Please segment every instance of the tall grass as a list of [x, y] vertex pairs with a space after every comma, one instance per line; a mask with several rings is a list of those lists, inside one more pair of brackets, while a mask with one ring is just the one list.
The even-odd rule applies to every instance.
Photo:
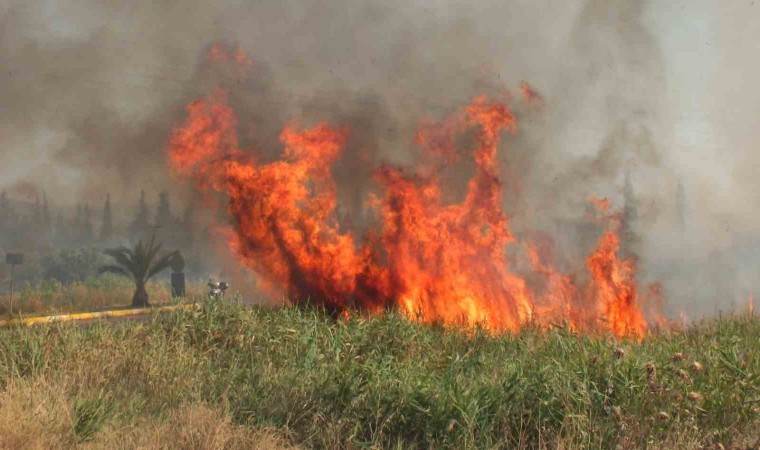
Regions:
[[[518, 334], [495, 337], [481, 331], [467, 332], [415, 324], [393, 314], [375, 318], [355, 317], [336, 321], [313, 309], [247, 307], [231, 300], [207, 303], [198, 311], [179, 311], [156, 316], [148, 323], [127, 322], [0, 329], [0, 396], [8, 417], [15, 417], [16, 426], [53, 439], [58, 447], [158, 448], [238, 448], [294, 445], [309, 448], [694, 448], [703, 446], [760, 445], [760, 318], [748, 314], [718, 318], [675, 333], [657, 333], [638, 343], [575, 335], [567, 329], [526, 330]], [[48, 421], [37, 410], [42, 403], [67, 420]], [[164, 446], [135, 437], [161, 431]], [[15, 434], [0, 427], [0, 447], [4, 434]]]
[[[134, 284], [128, 279], [111, 275], [89, 278], [82, 282], [63, 284], [56, 280], [45, 280], [35, 284], [25, 283], [18, 287], [14, 295], [12, 309], [13, 314], [52, 314], [93, 310], [116, 307], [129, 306], [134, 292]], [[148, 283], [147, 290], [152, 303], [167, 303], [171, 301], [171, 287], [168, 280], [157, 280]], [[203, 283], [197, 282], [187, 284], [187, 296], [191, 298], [197, 298], [205, 294], [206, 287]], [[0, 315], [6, 315], [11, 311], [9, 294], [2, 294], [0, 298]]]

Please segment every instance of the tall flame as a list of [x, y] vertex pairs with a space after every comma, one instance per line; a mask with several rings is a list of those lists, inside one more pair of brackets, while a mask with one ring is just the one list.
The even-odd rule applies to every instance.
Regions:
[[[510, 230], [510, 221], [501, 208], [503, 187], [496, 158], [503, 132], [514, 133], [518, 127], [515, 117], [506, 104], [479, 96], [459, 114], [438, 124], [424, 124], [415, 140], [424, 150], [423, 162], [413, 171], [387, 166], [376, 169], [375, 178], [380, 190], [368, 203], [378, 213], [380, 226], [359, 241], [349, 232], [342, 230], [336, 215], [336, 186], [331, 177], [330, 167], [339, 157], [350, 130], [323, 123], [303, 130], [288, 125], [279, 136], [284, 148], [281, 160], [261, 165], [238, 147], [236, 117], [221, 90], [187, 106], [187, 120], [172, 133], [168, 149], [170, 163], [176, 175], [191, 178], [200, 189], [225, 193], [229, 198], [228, 210], [235, 223], [229, 244], [243, 264], [261, 276], [269, 292], [285, 292], [295, 301], [308, 299], [338, 314], [355, 307], [376, 313], [394, 307], [413, 320], [483, 327], [494, 332], [515, 331], [528, 322], [546, 325], [564, 321], [577, 330], [606, 330], [618, 336], [642, 337], [647, 327], [638, 302], [634, 262], [618, 257], [619, 239], [614, 226], [604, 233], [586, 261], [587, 274], [585, 285], [577, 287], [575, 277], [553, 268], [549, 238], [529, 239], [522, 245], [535, 280], [531, 282], [511, 269], [505, 250], [517, 240]], [[456, 136], [468, 130], [475, 130], [476, 140], [472, 153], [476, 168], [461, 203], [444, 203], [441, 161], [448, 165], [457, 153]], [[611, 207], [607, 201], [595, 201], [605, 213]]]
[[592, 276], [591, 291], [590, 295], [597, 307], [601, 316], [607, 320], [614, 333], [618, 335], [639, 334], [647, 328], [637, 302], [637, 291], [634, 277], [635, 269], [632, 260], [620, 260], [617, 256], [619, 245], [619, 237], [614, 233], [608, 230], [600, 239], [598, 246], [587, 259], [588, 269]]
[[[480, 324], [494, 331], [515, 330], [531, 316], [532, 298], [523, 280], [509, 272], [504, 255], [506, 245], [513, 241], [506, 216], [501, 212], [501, 184], [497, 174], [496, 153], [501, 130], [515, 131], [516, 121], [505, 105], [478, 98], [467, 108], [463, 121], [478, 128], [478, 144], [474, 150], [476, 169], [462, 204], [443, 205], [439, 182], [435, 176], [404, 176], [401, 170], [387, 167], [378, 171], [377, 178], [385, 193], [378, 203], [383, 221], [382, 246], [392, 264], [382, 269], [388, 274], [382, 290], [391, 298], [395, 298], [404, 314], [429, 322], [440, 320], [446, 323]], [[427, 149], [446, 140], [436, 139], [436, 135], [449, 133], [448, 127], [418, 135], [418, 143]]]

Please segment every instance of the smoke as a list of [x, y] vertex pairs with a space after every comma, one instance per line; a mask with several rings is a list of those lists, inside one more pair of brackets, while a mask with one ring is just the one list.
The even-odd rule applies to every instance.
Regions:
[[[621, 208], [624, 172], [630, 169], [640, 214], [635, 230], [643, 236], [638, 251], [646, 279], [663, 279], [670, 304], [687, 304], [680, 294], [711, 253], [730, 245], [728, 231], [753, 231], [759, 183], [754, 175], [757, 107], [752, 82], [759, 74], [752, 46], [760, 31], [753, 26], [760, 10], [749, 6], [711, 7], [707, 0], [686, 7], [665, 2], [586, 0], [563, 2], [512, 0], [409, 2], [394, 0], [164, 2], [87, 2], [75, 0], [26, 2], [18, 0], [0, 5], [0, 163], [3, 187], [12, 194], [29, 198], [43, 188], [53, 204], [101, 203], [108, 191], [117, 203], [134, 203], [141, 189], [191, 195], [168, 176], [164, 150], [173, 126], [183, 118], [186, 104], [219, 84], [226, 88], [240, 120], [241, 143], [267, 161], [276, 158], [281, 147], [277, 137], [283, 125], [293, 120], [306, 126], [325, 119], [352, 129], [344, 157], [334, 168], [340, 191], [341, 212], [360, 228], [366, 219], [364, 202], [373, 188], [370, 170], [380, 164], [411, 164], [420, 156], [412, 138], [421, 119], [443, 117], [478, 94], [518, 96], [518, 83], [528, 81], [544, 96], [541, 113], [517, 104], [520, 134], [505, 141], [505, 163], [509, 192], [504, 207], [514, 216], [514, 228], [557, 232], [555, 221], [580, 217], [588, 195], [607, 196]], [[715, 306], [723, 292], [734, 296], [732, 265], [713, 270], [712, 293], [689, 291], [690, 301]], [[242, 74], [235, 63], [210, 63], [209, 48], [214, 42], [233, 52], [239, 47], [252, 57], [250, 73]], [[676, 187], [681, 179], [690, 208], [686, 231], [676, 228]], [[577, 233], [556, 236], [566, 249], [579, 246]], [[455, 192], [468, 175], [466, 164], [451, 182]]]

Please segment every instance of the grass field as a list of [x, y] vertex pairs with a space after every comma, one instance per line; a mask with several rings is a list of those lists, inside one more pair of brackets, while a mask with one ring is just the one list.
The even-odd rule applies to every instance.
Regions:
[[395, 315], [334, 321], [316, 310], [247, 308], [230, 300], [222, 304], [205, 303], [199, 311], [179, 311], [156, 316], [149, 322], [96, 323], [84, 327], [70, 324], [0, 330], [0, 447], [5, 448], [620, 448], [749, 448], [760, 444], [760, 318], [747, 314], [718, 318], [678, 332], [656, 333], [639, 343], [578, 336], [564, 329], [535, 330], [499, 337], [415, 324]]
[[[54, 280], [50, 281], [43, 281], [35, 285], [27, 283], [17, 287], [13, 300], [12, 311], [14, 315], [23, 315], [54, 314], [95, 310], [117, 307], [129, 306], [134, 292], [134, 284], [128, 279], [110, 275], [90, 278], [83, 282], [77, 282], [69, 284], [63, 284]], [[148, 282], [147, 289], [151, 303], [159, 304], [171, 302], [171, 287], [167, 280]], [[187, 283], [186, 289], [188, 297], [198, 298], [204, 295], [207, 289], [204, 283], [199, 282]], [[0, 316], [6, 316], [11, 311], [10, 298], [7, 293], [0, 297]]]

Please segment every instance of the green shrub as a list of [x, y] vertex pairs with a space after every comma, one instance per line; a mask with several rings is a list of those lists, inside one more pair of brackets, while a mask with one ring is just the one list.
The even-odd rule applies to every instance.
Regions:
[[85, 442], [92, 439], [101, 428], [109, 417], [112, 411], [112, 405], [101, 391], [97, 396], [92, 397], [78, 398], [74, 401], [73, 408], [74, 432], [80, 442]]
[[64, 284], [68, 284], [76, 282], [82, 282], [89, 278], [97, 275], [99, 267], [107, 262], [106, 258], [97, 249], [90, 248], [77, 250], [67, 249], [62, 249], [58, 254], [43, 256], [40, 260], [40, 264], [42, 271], [41, 275], [42, 279], [51, 280], [56, 280]]

